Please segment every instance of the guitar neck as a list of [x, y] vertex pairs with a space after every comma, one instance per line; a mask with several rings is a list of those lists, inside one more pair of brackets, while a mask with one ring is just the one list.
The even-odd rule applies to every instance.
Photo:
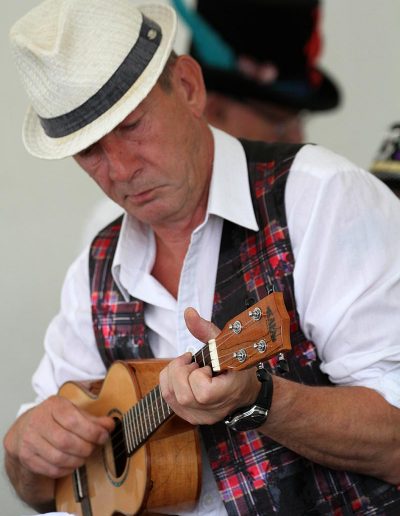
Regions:
[[[275, 355], [280, 354], [291, 349], [290, 342], [290, 319], [284, 304], [282, 292], [273, 292], [227, 322], [221, 332], [216, 338], [211, 340], [193, 356], [193, 360], [201, 367], [210, 365], [213, 375], [225, 370], [239, 370], [250, 367]], [[173, 415], [173, 411], [164, 400], [158, 385], [128, 411], [122, 418], [122, 422], [128, 455], [132, 455], [169, 417]]]
[[[160, 386], [158, 385], [145, 395], [141, 400], [125, 413], [122, 419], [122, 423], [125, 440], [126, 451], [129, 456], [133, 454], [140, 446], [144, 444], [153, 433], [168, 419], [175, 413], [172, 410], [162, 397]], [[200, 368], [207, 365], [213, 365], [208, 343], [204, 347], [193, 356], [193, 361], [199, 364]]]

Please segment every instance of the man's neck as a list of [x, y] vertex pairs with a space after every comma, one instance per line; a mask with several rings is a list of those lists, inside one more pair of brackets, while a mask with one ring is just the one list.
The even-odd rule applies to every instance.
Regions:
[[213, 164], [214, 152], [214, 142], [212, 134], [207, 125], [207, 144], [203, 147], [204, 152], [202, 156], [199, 156], [199, 166], [202, 166], [206, 172], [204, 186], [199, 195], [198, 201], [195, 207], [183, 217], [181, 212], [178, 219], [174, 221], [169, 221], [165, 224], [160, 224], [152, 228], [154, 232], [156, 241], [156, 256], [152, 274], [175, 298], [177, 297], [181, 272], [186, 254], [188, 250], [193, 231], [203, 223], [206, 217]]
[[162, 240], [156, 237], [156, 256], [152, 271], [152, 275], [177, 299], [181, 272], [190, 241], [190, 235], [188, 235], [183, 239], [182, 236], [178, 239], [172, 238], [169, 240]]

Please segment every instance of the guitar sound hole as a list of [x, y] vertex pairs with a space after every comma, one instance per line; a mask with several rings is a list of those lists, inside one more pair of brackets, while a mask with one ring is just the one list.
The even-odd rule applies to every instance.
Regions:
[[127, 458], [127, 454], [123, 431], [122, 422], [119, 418], [114, 418], [115, 424], [115, 428], [111, 435], [111, 443], [114, 466], [114, 473], [116, 477], [120, 477], [124, 473], [128, 457]]

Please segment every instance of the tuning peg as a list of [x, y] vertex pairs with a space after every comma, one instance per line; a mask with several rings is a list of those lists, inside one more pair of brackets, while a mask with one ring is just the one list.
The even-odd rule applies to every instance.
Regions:
[[285, 375], [289, 373], [289, 366], [288, 362], [285, 357], [283, 353], [279, 353], [277, 357], [278, 360], [277, 369], [280, 374], [284, 376]]
[[248, 314], [254, 321], [256, 321], [260, 320], [262, 316], [262, 312], [260, 308], [259, 307], [255, 307], [254, 310], [249, 311]]
[[242, 330], [242, 325], [240, 321], [238, 320], [236, 320], [233, 324], [229, 324], [229, 329], [233, 331], [235, 334], [239, 334]]

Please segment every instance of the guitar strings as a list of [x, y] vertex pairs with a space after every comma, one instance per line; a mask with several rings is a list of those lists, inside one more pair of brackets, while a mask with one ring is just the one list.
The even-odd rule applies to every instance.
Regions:
[[[233, 356], [232, 352], [229, 352], [229, 354], [221, 355], [219, 355], [219, 359], [220, 365], [224, 365], [232, 360], [232, 358], [237, 358]], [[254, 344], [250, 344], [246, 346], [242, 346], [241, 349], [242, 350], [248, 351], [249, 349], [254, 350], [255, 350]], [[267, 348], [265, 351], [259, 352], [260, 354], [260, 360], [261, 362], [263, 358], [263, 354], [267, 353]], [[268, 347], [269, 346], [267, 345], [274, 341], [270, 338], [269, 340], [263, 339]], [[277, 332], [276, 334], [277, 336], [281, 336], [282, 332]], [[277, 350], [276, 354], [280, 352], [278, 351]]]
[[[139, 406], [139, 416], [144, 416], [139, 405], [143, 402], [147, 396], [151, 397], [151, 393], [155, 392], [159, 387], [158, 385], [150, 391], [126, 412], [123, 414], [123, 418], [120, 420], [121, 426], [119, 430], [111, 436], [107, 443], [114, 440], [114, 447], [111, 443], [112, 450], [116, 452], [114, 455], [116, 463], [125, 454], [128, 460], [129, 456], [127, 452], [127, 446], [125, 445], [126, 439], [125, 439], [122, 420], [127, 416], [129, 412]], [[219, 348], [228, 341], [233, 338], [238, 338], [239, 334], [227, 333], [221, 337], [217, 336], [215, 340], [217, 349]], [[219, 356], [220, 366], [222, 366], [234, 358], [232, 352], [231, 353]], [[133, 451], [134, 452], [146, 443], [151, 434], [159, 427], [157, 426], [153, 431], [148, 434], [142, 443], [138, 435], [136, 435], [135, 441], [139, 442], [139, 446], [135, 447]], [[251, 318], [242, 325], [242, 330], [247, 328], [251, 324], [258, 322]], [[246, 351], [250, 349], [254, 350], [254, 344], [240, 348]], [[165, 403], [171, 412], [171, 417], [174, 413], [162, 398], [160, 389], [160, 401]], [[280, 330], [276, 333], [277, 337], [282, 335], [282, 326], [279, 326]], [[272, 341], [271, 336], [268, 340], [264, 339], [267, 345]], [[158, 400], [156, 394], [154, 394], [157, 402], [156, 407], [159, 411]], [[101, 459], [98, 459], [94, 462], [99, 464], [103, 462]], [[203, 351], [208, 346], [206, 344], [198, 353]], [[266, 314], [263, 311], [260, 320], [261, 321]], [[150, 413], [147, 414], [150, 427]], [[168, 416], [159, 426], [165, 422], [170, 417]], [[208, 349], [208, 357], [210, 353]], [[146, 418], [146, 414], [144, 414], [145, 420]], [[276, 351], [277, 354], [280, 351]], [[143, 429], [143, 423], [141, 425]]]
[[[123, 428], [121, 425], [121, 429], [117, 431], [117, 433], [113, 434], [113, 439], [120, 439], [120, 442], [115, 446], [123, 449], [119, 455], [116, 455], [116, 459], [120, 458], [125, 453], [125, 449], [124, 441], [125, 441]], [[160, 408], [158, 402], [165, 403], [163, 399], [158, 400], [156, 394], [154, 396], [156, 399], [156, 404], [152, 403], [152, 412], [151, 414], [148, 410], [147, 414], [139, 409], [139, 418], [144, 417], [145, 421], [149, 421], [153, 413], [153, 420], [154, 418], [154, 405], [158, 412]], [[220, 361], [220, 365], [223, 366], [227, 363], [232, 361], [233, 356], [231, 351], [229, 354], [219, 356]], [[153, 390], [146, 394], [147, 395], [129, 410], [131, 410], [138, 406], [147, 396], [151, 398], [151, 394], [160, 386], [156, 386]], [[137, 449], [143, 444], [141, 440], [137, 434], [134, 434], [137, 436], [133, 438], [134, 441], [138, 441], [140, 445], [134, 447]], [[247, 351], [248, 349], [254, 350], [254, 346], [250, 344], [241, 348]], [[267, 345], [273, 340], [271, 339], [264, 339]], [[277, 332], [277, 336], [281, 336], [281, 332]], [[126, 416], [129, 411], [123, 415]], [[260, 362], [262, 358], [260, 355]], [[148, 439], [146, 438], [144, 442]], [[139, 423], [137, 426], [139, 427]], [[160, 394], [161, 397], [161, 391]]]
[[[216, 348], [219, 348], [229, 340], [234, 337], [238, 337], [238, 334], [226, 333], [225, 335], [218, 339], [218, 336], [216, 339]], [[220, 365], [223, 366], [228, 362], [234, 358], [232, 352], [228, 354], [219, 356], [220, 361]], [[122, 425], [121, 428], [116, 434], [112, 435], [115, 440], [121, 438], [121, 442], [119, 443], [125, 450], [123, 431]], [[254, 324], [254, 322], [259, 322], [252, 319], [250, 319], [242, 325], [242, 329], [246, 329], [250, 324]], [[138, 434], [132, 439], [135, 441], [140, 441], [140, 446], [146, 441], [150, 434], [144, 439], [143, 443], [141, 443]], [[150, 425], [150, 417], [151, 415], [148, 411], [147, 415], [144, 413], [145, 421], [149, 420], [149, 427]], [[240, 348], [245, 350], [254, 349], [254, 345], [247, 345], [249, 346]], [[204, 349], [208, 346], [204, 346], [198, 353], [203, 352], [203, 359], [204, 357]], [[272, 342], [272, 337], [271, 339], [266, 340], [266, 344]], [[276, 336], [280, 336], [282, 332], [277, 332]], [[150, 394], [156, 389], [152, 389], [154, 390], [149, 392], [146, 396]], [[134, 407], [139, 406], [140, 400]], [[139, 416], [144, 415], [142, 411]], [[156, 409], [159, 410], [158, 403]], [[141, 422], [141, 427], [143, 427], [143, 422]], [[115, 458], [119, 459], [119, 455]], [[266, 314], [262, 313], [263, 317]], [[164, 400], [161, 400], [161, 404], [164, 401]], [[207, 355], [209, 356], [209, 349]], [[126, 452], [123, 450], [122, 454]], [[146, 399], [144, 397], [142, 400]], [[144, 425], [147, 427], [147, 424]], [[154, 414], [153, 417], [154, 419]]]

